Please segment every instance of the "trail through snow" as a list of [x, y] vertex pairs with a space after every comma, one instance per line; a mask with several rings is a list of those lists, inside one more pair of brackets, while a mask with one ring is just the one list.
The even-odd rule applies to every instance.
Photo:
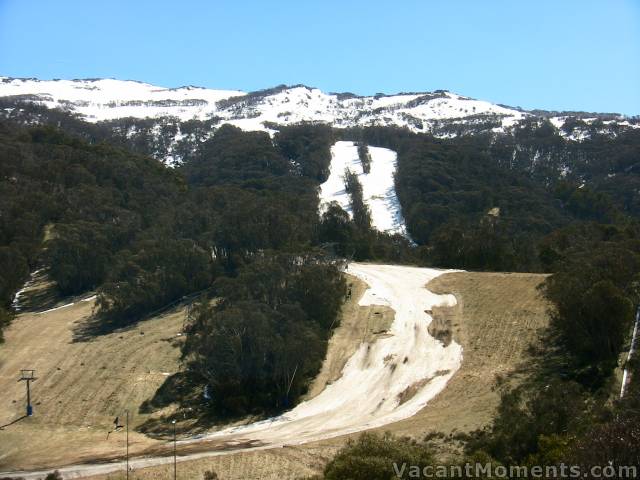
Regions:
[[[404, 266], [351, 263], [346, 271], [370, 285], [359, 305], [383, 305], [394, 309], [395, 315], [387, 337], [377, 339], [373, 344], [362, 343], [346, 364], [339, 379], [329, 385], [317, 396], [300, 404], [292, 410], [278, 417], [244, 426], [230, 428], [178, 442], [182, 444], [203, 441], [219, 441], [227, 450], [210, 451], [178, 457], [180, 461], [226, 454], [246, 448], [247, 443], [258, 446], [249, 449], [263, 449], [292, 444], [301, 444], [377, 427], [410, 417], [421, 409], [440, 391], [459, 368], [462, 360], [462, 347], [453, 341], [447, 346], [431, 337], [427, 329], [432, 317], [425, 312], [438, 305], [455, 305], [456, 299], [451, 295], [436, 295], [425, 288], [427, 282], [448, 271]], [[59, 469], [66, 478], [107, 473], [123, 468], [123, 462], [70, 466]], [[129, 463], [134, 469], [171, 462], [171, 457], [133, 458]], [[25, 479], [37, 478], [42, 472], [18, 472]], [[2, 474], [15, 476], [16, 472]], [[407, 395], [410, 388], [414, 395]]]
[[368, 147], [371, 157], [371, 168], [369, 173], [365, 174], [358, 156], [357, 146], [352, 141], [339, 141], [334, 144], [331, 150], [332, 158], [330, 166], [330, 176], [321, 186], [320, 196], [321, 210], [325, 209], [330, 202], [335, 201], [352, 216], [350, 195], [345, 191], [344, 176], [346, 168], [357, 175], [363, 189], [363, 200], [370, 210], [371, 214], [372, 226], [382, 232], [407, 236], [406, 228], [400, 205], [395, 191], [394, 178], [397, 162], [397, 153], [389, 149], [376, 147]]

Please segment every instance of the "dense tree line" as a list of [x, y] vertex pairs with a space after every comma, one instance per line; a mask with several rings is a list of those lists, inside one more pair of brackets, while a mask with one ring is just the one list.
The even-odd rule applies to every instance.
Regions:
[[69, 135], [81, 139], [90, 144], [108, 143], [109, 145], [122, 147], [132, 152], [143, 154], [170, 164], [178, 164], [190, 161], [198, 153], [200, 144], [211, 136], [214, 128], [221, 120], [216, 117], [204, 120], [194, 119], [183, 121], [176, 117], [164, 117], [152, 119], [128, 117], [91, 123], [83, 121], [78, 115], [59, 109], [49, 109], [36, 103], [30, 103], [17, 96], [0, 98], [0, 117], [16, 125], [28, 126], [39, 125], [55, 126]]
[[553, 303], [552, 325], [558, 342], [567, 354], [568, 373], [589, 388], [598, 388], [609, 379], [618, 362], [619, 356], [629, 337], [636, 308], [640, 302], [640, 224], [631, 220], [628, 224], [616, 225], [605, 225], [594, 223], [579, 223], [555, 232], [544, 240], [543, 253], [555, 273], [547, 280], [545, 291], [547, 296]]
[[[171, 209], [180, 195], [181, 183], [175, 173], [166, 169], [150, 158], [142, 157], [108, 145], [90, 145], [50, 127], [39, 127], [23, 130], [8, 123], [0, 123], [0, 187], [1, 191], [0, 248], [0, 272], [0, 301], [3, 309], [7, 309], [13, 295], [39, 263], [49, 266], [49, 273], [63, 294], [79, 293], [97, 287], [105, 280], [108, 268], [118, 251], [126, 247], [142, 232], [162, 223], [163, 211]], [[50, 226], [50, 234], [43, 251], [45, 224]]]
[[361, 163], [363, 171], [366, 174], [370, 173], [371, 165], [372, 158], [367, 144], [362, 142], [357, 142], [357, 148], [359, 159]]
[[334, 139], [334, 132], [329, 126], [320, 124], [304, 123], [299, 125], [279, 126], [274, 140], [279, 152], [293, 164], [293, 168], [302, 175], [315, 180], [320, 183], [326, 181], [329, 175], [329, 168], [331, 157], [331, 149]]
[[217, 415], [242, 415], [248, 413], [274, 412], [290, 405], [305, 391], [309, 382], [318, 372], [326, 351], [326, 343], [332, 329], [336, 324], [337, 314], [346, 291], [345, 281], [336, 265], [314, 255], [302, 254], [264, 254], [249, 265], [243, 267], [236, 278], [220, 278], [216, 283], [216, 290], [222, 300], [215, 305], [201, 304], [188, 328], [188, 337], [182, 351], [191, 370], [201, 377], [210, 390], [211, 406]]
[[408, 229], [415, 241], [432, 248], [431, 255], [435, 264], [477, 269], [514, 270], [537, 270], [535, 255], [529, 250], [529, 246], [542, 236], [563, 225], [568, 221], [566, 214], [555, 204], [552, 194], [521, 172], [502, 168], [490, 154], [484, 139], [467, 138], [452, 142], [441, 142], [426, 138], [416, 140], [399, 152], [396, 182], [398, 196], [401, 202]]
[[104, 317], [120, 322], [140, 318], [146, 314], [188, 294], [203, 290], [210, 286], [213, 276], [214, 270], [209, 253], [190, 239], [179, 239], [162, 238], [143, 240], [132, 249], [123, 251], [117, 256], [115, 265], [110, 265], [110, 272], [105, 283], [101, 284], [97, 303]]
[[350, 205], [355, 225], [358, 228], [365, 231], [371, 229], [371, 214], [369, 208], [364, 201], [363, 190], [362, 186], [356, 174], [347, 168], [344, 173], [344, 179], [345, 189], [350, 198]]
[[[336, 131], [315, 123], [281, 128], [272, 140], [267, 134], [223, 126], [211, 133], [216, 121], [180, 123], [181, 132], [189, 132], [180, 155], [188, 161], [180, 168], [168, 170], [146, 155], [167, 155], [178, 147], [164, 140], [175, 137], [178, 125], [167, 118], [157, 139], [152, 121], [124, 120], [91, 125], [65, 113], [34, 107], [3, 110], [13, 121], [0, 123], [0, 325], [8, 323], [11, 299], [32, 270], [43, 264], [63, 295], [96, 289], [103, 321], [123, 326], [187, 295], [206, 290], [223, 298], [217, 307], [204, 304], [190, 332], [191, 345], [185, 353], [195, 374], [216, 391], [215, 406], [230, 414], [280, 408], [300, 395], [326, 349], [326, 336], [341, 296], [339, 289], [326, 288], [322, 301], [333, 307], [321, 318], [307, 308], [319, 309], [320, 299], [303, 298], [292, 285], [305, 281], [300, 269], [331, 275], [335, 266], [307, 257], [318, 246], [339, 257], [475, 269], [553, 272], [545, 290], [554, 305], [553, 324], [558, 348], [565, 352], [564, 375], [594, 395], [605, 387], [628, 336], [633, 308], [638, 303], [638, 241], [640, 132], [623, 131], [614, 137], [595, 134], [580, 143], [561, 138], [546, 120], [527, 120], [511, 135], [481, 135], [443, 140], [397, 128], [377, 127]], [[352, 197], [353, 219], [335, 203], [318, 216], [317, 186], [328, 177], [332, 143], [339, 138], [398, 151], [396, 189], [414, 245], [402, 237], [382, 234], [373, 230], [356, 175], [347, 175], [347, 189]], [[207, 348], [212, 343], [236, 354], [232, 367], [242, 382], [209, 375], [207, 368], [218, 369], [226, 360]], [[306, 338], [313, 347], [309, 359], [294, 376], [291, 367], [300, 343], [282, 346], [285, 338]], [[260, 354], [239, 358], [224, 336], [235, 325], [256, 328], [239, 337], [240, 344]], [[247, 392], [250, 375], [260, 370], [260, 394], [253, 399]], [[15, 123], [56, 122], [64, 131], [50, 127], [20, 128]], [[320, 275], [310, 275], [315, 285], [326, 287]], [[530, 428], [539, 437], [550, 433]]]
[[[353, 259], [358, 261], [369, 260], [384, 261], [394, 263], [414, 263], [418, 261], [415, 250], [409, 240], [404, 236], [397, 234], [392, 235], [380, 232], [370, 227], [368, 222], [362, 220], [359, 226], [338, 203], [332, 201], [325, 209], [321, 215], [320, 223], [318, 229], [318, 237], [321, 245], [326, 249], [339, 257]], [[361, 212], [368, 215], [368, 210]]]

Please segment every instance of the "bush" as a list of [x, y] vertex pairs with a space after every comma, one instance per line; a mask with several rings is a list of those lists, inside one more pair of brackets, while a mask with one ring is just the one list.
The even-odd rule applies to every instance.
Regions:
[[364, 433], [355, 441], [349, 441], [325, 467], [323, 474], [324, 480], [386, 480], [399, 477], [398, 472], [404, 468], [403, 478], [408, 478], [410, 467], [418, 467], [422, 473], [425, 466], [433, 465], [434, 460], [430, 452], [424, 445], [420, 445], [406, 438], [396, 438], [387, 433], [382, 436], [370, 433]]

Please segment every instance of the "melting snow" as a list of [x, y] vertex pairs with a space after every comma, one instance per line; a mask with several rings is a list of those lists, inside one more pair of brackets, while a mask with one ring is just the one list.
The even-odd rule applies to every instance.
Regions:
[[344, 176], [346, 168], [356, 174], [363, 188], [363, 200], [370, 210], [371, 214], [372, 226], [382, 232], [407, 236], [406, 228], [395, 190], [394, 181], [397, 153], [391, 150], [377, 147], [369, 147], [371, 158], [371, 168], [369, 174], [365, 174], [358, 156], [357, 147], [354, 142], [346, 141], [341, 141], [334, 144], [331, 150], [332, 156], [330, 168], [330, 175], [326, 182], [321, 185], [320, 198], [321, 209], [324, 210], [330, 202], [335, 201], [352, 216], [350, 198], [345, 189]]
[[[368, 283], [369, 287], [359, 305], [386, 305], [396, 310], [389, 337], [377, 339], [373, 344], [362, 343], [356, 352], [347, 362], [339, 379], [329, 385], [316, 397], [299, 405], [282, 416], [244, 426], [228, 428], [205, 436], [230, 442], [247, 439], [275, 444], [298, 444], [378, 427], [410, 417], [421, 409], [443, 388], [461, 365], [462, 349], [455, 341], [446, 346], [429, 335], [427, 328], [433, 318], [425, 312], [438, 305], [455, 305], [456, 301], [452, 295], [437, 295], [426, 289], [425, 285], [434, 278], [446, 272], [433, 269], [387, 265], [360, 264], [352, 263], [346, 271]], [[415, 391], [414, 395], [401, 401], [409, 389]], [[199, 441], [201, 437], [184, 442]]]

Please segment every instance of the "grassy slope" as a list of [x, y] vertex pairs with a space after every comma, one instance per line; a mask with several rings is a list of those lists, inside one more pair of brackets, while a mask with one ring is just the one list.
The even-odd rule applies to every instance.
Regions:
[[[419, 438], [430, 432], [438, 431], [448, 434], [457, 431], [469, 431], [486, 425], [491, 419], [499, 400], [499, 395], [495, 388], [498, 376], [503, 376], [514, 382], [527, 365], [527, 350], [529, 345], [539, 340], [539, 331], [548, 324], [547, 306], [537, 289], [545, 275], [461, 272], [442, 275], [430, 283], [428, 288], [437, 293], [455, 293], [459, 305], [450, 309], [435, 309], [434, 316], [451, 325], [454, 340], [462, 344], [464, 351], [463, 365], [445, 389], [420, 412], [412, 418], [381, 428], [399, 435], [409, 435]], [[214, 470], [225, 480], [234, 479], [295, 479], [321, 470], [324, 464], [340, 447], [348, 436], [307, 445], [254, 452], [244, 452], [180, 463], [178, 469], [178, 478], [202, 478], [203, 471]], [[159, 466], [138, 470], [136, 478], [152, 480], [171, 477], [173, 466]], [[331, 342], [329, 356], [333, 358], [332, 363], [340, 363], [349, 350], [343, 342]], [[342, 327], [351, 330], [357, 327], [347, 319]], [[359, 317], [363, 323], [375, 313]], [[360, 288], [354, 288], [354, 298], [361, 294]], [[354, 304], [345, 308], [345, 312], [353, 312]], [[101, 478], [118, 479], [118, 474]], [[337, 335], [350, 335], [338, 329]], [[451, 452], [447, 447], [442, 453]]]
[[138, 413], [139, 404], [152, 396], [168, 375], [177, 371], [179, 354], [176, 334], [181, 331], [184, 313], [180, 308], [129, 329], [81, 341], [74, 341], [74, 336], [92, 313], [93, 301], [81, 302], [42, 314], [31, 312], [20, 314], [6, 331], [6, 343], [0, 347], [0, 425], [10, 423], [24, 414], [26, 396], [24, 384], [16, 382], [21, 368], [35, 368], [38, 379], [32, 385], [32, 400], [36, 414], [4, 428], [0, 433], [0, 470], [17, 468], [28, 469], [80, 462], [98, 458], [116, 458], [124, 455], [124, 433], [118, 432], [106, 438], [116, 416], [124, 423], [125, 409], [131, 412], [130, 450], [134, 453], [157, 442], [134, 432], [133, 428], [150, 417]]
[[[420, 412], [412, 418], [394, 424], [385, 429], [399, 435], [408, 435], [420, 438], [431, 432], [442, 432], [446, 434], [472, 431], [489, 424], [499, 403], [499, 384], [506, 379], [511, 383], [516, 382], [530, 368], [528, 348], [539, 340], [541, 332], [548, 324], [547, 304], [537, 288], [545, 279], [545, 274], [459, 272], [443, 275], [429, 283], [428, 288], [437, 293], [453, 293], [459, 302], [455, 307], [434, 309], [434, 317], [443, 319], [452, 329], [453, 339], [463, 346], [463, 362], [461, 368], [451, 380], [445, 389]], [[447, 442], [444, 452], [450, 452], [451, 442]]]

